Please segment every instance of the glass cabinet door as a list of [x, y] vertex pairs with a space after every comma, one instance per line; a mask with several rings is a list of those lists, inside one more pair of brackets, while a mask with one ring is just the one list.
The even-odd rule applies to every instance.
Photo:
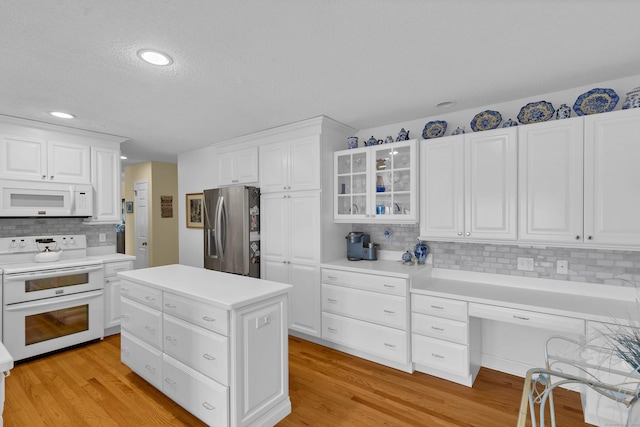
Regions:
[[367, 193], [368, 189], [367, 183], [368, 167], [368, 150], [364, 147], [359, 149], [355, 149], [336, 152], [334, 156], [335, 184], [335, 196], [334, 217], [337, 218], [354, 219], [358, 218], [363, 219], [368, 215], [368, 197]]
[[377, 221], [384, 220], [384, 222], [394, 220], [410, 220], [416, 218], [416, 195], [415, 186], [416, 180], [415, 141], [387, 144], [375, 146], [373, 156], [375, 164], [375, 178], [371, 190], [375, 195], [374, 210]]

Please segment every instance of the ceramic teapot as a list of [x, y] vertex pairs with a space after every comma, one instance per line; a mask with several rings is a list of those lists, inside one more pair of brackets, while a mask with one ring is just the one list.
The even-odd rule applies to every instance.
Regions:
[[409, 131], [406, 131], [403, 127], [400, 132], [399, 131], [398, 136], [396, 140], [397, 142], [400, 141], [405, 141], [409, 139]]
[[373, 146], [383, 142], [381, 140], [377, 140], [374, 136], [370, 136], [372, 137], [368, 139], [365, 144], [367, 146]]

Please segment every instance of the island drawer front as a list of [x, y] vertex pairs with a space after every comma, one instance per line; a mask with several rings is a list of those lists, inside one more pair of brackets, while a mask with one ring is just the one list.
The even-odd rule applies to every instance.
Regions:
[[124, 331], [121, 331], [121, 361], [139, 375], [155, 387], [162, 390], [162, 354], [159, 350], [154, 348]]
[[173, 317], [165, 313], [163, 319], [164, 352], [224, 385], [229, 385], [228, 376], [228, 338]]
[[470, 370], [469, 357], [469, 351], [467, 346], [436, 339], [415, 334], [412, 334], [412, 362], [420, 364], [465, 377], [469, 375]]
[[121, 295], [125, 296], [148, 306], [161, 310], [162, 296], [162, 292], [159, 290], [123, 279], [121, 282]]
[[109, 277], [117, 275], [118, 272], [131, 270], [133, 266], [132, 261], [121, 261], [117, 262], [105, 263], [104, 269], [105, 273], [104, 272], [105, 277]]
[[121, 327], [133, 335], [159, 349], [162, 349], [162, 312], [148, 307], [124, 297], [121, 297]]
[[380, 276], [373, 274], [368, 274], [328, 269], [322, 269], [322, 282], [328, 284], [338, 285], [372, 291], [401, 296], [406, 296], [407, 292], [407, 280], [395, 277]]
[[210, 426], [228, 426], [228, 417], [229, 395], [228, 388], [221, 385], [165, 354], [163, 358], [163, 370], [162, 391], [173, 400]]
[[444, 318], [466, 322], [468, 321], [467, 310], [467, 302], [463, 301], [418, 294], [412, 294], [412, 311]]
[[569, 333], [585, 335], [585, 320], [543, 313], [508, 308], [476, 303], [469, 303], [469, 316], [476, 317], [527, 326], [550, 330], [558, 332]]
[[178, 317], [209, 330], [228, 336], [229, 334], [229, 324], [228, 317], [229, 315], [227, 310], [216, 307], [178, 295], [167, 292], [164, 292], [163, 311], [174, 316]]
[[323, 329], [322, 338], [328, 341], [334, 342], [366, 353], [404, 364], [408, 362], [407, 332], [392, 328], [376, 325], [370, 323], [335, 315], [328, 313], [323, 313]]
[[453, 320], [417, 313], [412, 313], [412, 332], [465, 345], [468, 345], [468, 323], [459, 321]]
[[323, 311], [346, 316], [387, 326], [407, 330], [407, 298], [360, 290], [323, 284], [322, 287], [322, 307]]

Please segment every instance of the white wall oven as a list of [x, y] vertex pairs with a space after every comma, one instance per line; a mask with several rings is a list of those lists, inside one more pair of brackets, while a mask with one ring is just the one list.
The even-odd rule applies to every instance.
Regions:
[[[46, 353], [91, 340], [103, 338], [103, 305], [104, 275], [102, 261], [86, 257], [86, 239], [82, 236], [65, 237], [66, 242], [62, 244], [62, 238], [48, 236], [44, 238], [35, 237], [0, 239], [0, 268], [4, 269], [3, 286], [3, 342], [15, 361]], [[39, 250], [38, 241], [46, 241], [49, 246], [67, 246], [59, 260], [50, 262], [36, 262], [30, 261]], [[11, 262], [7, 262], [7, 255], [19, 255], [23, 256], [10, 258]], [[8, 254], [3, 252], [4, 246], [9, 246]]]

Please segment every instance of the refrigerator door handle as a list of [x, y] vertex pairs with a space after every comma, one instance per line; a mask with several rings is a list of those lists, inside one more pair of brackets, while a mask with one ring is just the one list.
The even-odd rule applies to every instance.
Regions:
[[216, 251], [219, 255], [221, 262], [224, 257], [224, 248], [222, 240], [224, 234], [226, 234], [223, 229], [223, 223], [224, 201], [224, 196], [219, 196], [216, 207], [215, 219], [216, 223], [215, 227], [216, 227], [215, 239]]

